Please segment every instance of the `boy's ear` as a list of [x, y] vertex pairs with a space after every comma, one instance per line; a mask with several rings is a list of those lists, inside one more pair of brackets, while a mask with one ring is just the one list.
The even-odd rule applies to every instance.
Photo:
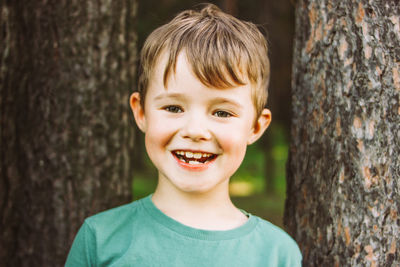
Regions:
[[272, 117], [271, 113], [269, 109], [263, 109], [260, 116], [256, 120], [252, 131], [253, 131], [247, 143], [249, 145], [253, 143], [259, 139], [268, 127], [271, 121]]
[[136, 123], [141, 131], [144, 132], [146, 131], [146, 120], [143, 107], [142, 106], [140, 102], [140, 94], [137, 92], [133, 92], [130, 98], [130, 104]]

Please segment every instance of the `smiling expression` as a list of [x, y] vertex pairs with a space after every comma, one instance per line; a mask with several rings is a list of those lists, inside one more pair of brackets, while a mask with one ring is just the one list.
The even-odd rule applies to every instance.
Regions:
[[163, 77], [167, 56], [164, 52], [158, 61], [153, 73], [147, 92], [143, 111], [140, 105], [140, 97], [138, 93], [134, 93], [131, 98], [131, 104], [138, 126], [145, 134], [145, 141], [147, 153], [159, 172], [159, 186], [171, 186], [180, 191], [201, 193], [216, 190], [228, 190], [229, 179], [240, 165], [245, 155], [247, 145], [257, 140], [262, 134], [270, 122], [270, 114], [268, 110], [264, 110], [260, 118], [255, 121], [255, 110], [251, 95], [251, 89], [249, 84], [225, 89], [210, 88], [201, 83], [193, 74], [183, 51], [178, 57], [175, 74], [171, 75], [168, 81], [168, 87], [164, 88]]

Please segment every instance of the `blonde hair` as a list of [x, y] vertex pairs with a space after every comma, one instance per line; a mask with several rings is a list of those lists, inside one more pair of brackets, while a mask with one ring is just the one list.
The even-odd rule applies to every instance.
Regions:
[[270, 68], [269, 64], [267, 43], [263, 35], [253, 23], [243, 21], [223, 12], [216, 5], [208, 4], [200, 11], [188, 10], [180, 13], [168, 23], [158, 28], [150, 34], [146, 40], [141, 52], [141, 63], [139, 69], [139, 92], [141, 96], [141, 103], [143, 108], [148, 85], [155, 65], [160, 55], [164, 51], [170, 54], [164, 72], [163, 81], [166, 88], [169, 76], [175, 70], [178, 55], [181, 51], [185, 51], [188, 61], [195, 75], [204, 85], [222, 89], [246, 84], [250, 82], [252, 86], [252, 96], [257, 115], [260, 115], [266, 103]]

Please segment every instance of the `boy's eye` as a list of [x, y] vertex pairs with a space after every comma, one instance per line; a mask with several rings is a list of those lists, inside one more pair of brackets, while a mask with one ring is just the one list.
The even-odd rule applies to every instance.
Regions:
[[214, 115], [217, 117], [229, 117], [233, 116], [231, 113], [224, 111], [219, 110], [219, 111], [214, 112]]
[[168, 106], [164, 107], [164, 111], [165, 110], [172, 113], [180, 113], [184, 111], [178, 106], [170, 105], [172, 106]]

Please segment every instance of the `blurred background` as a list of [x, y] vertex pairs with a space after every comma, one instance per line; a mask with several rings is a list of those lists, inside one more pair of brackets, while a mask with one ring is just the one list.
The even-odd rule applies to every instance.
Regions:
[[[286, 183], [285, 176], [288, 151], [290, 118], [290, 91], [292, 48], [294, 25], [294, 1], [286, 0], [279, 1], [269, 0], [222, 0], [218, 1], [208, 1], [217, 5], [224, 11], [244, 20], [250, 21], [258, 25], [268, 40], [271, 65], [271, 78], [269, 90], [269, 97], [267, 106], [272, 112], [272, 123], [261, 140], [249, 147], [244, 162], [231, 180], [230, 191], [233, 201], [238, 207], [268, 220], [277, 225], [282, 226], [282, 221], [286, 191]], [[149, 33], [159, 26], [165, 23], [182, 10], [193, 8], [204, 2], [191, 0], [142, 0], [139, 5], [136, 26], [138, 33], [138, 48], [140, 49]], [[157, 172], [149, 160], [145, 151], [143, 136], [136, 127], [138, 139], [136, 138], [134, 161], [135, 163], [132, 187], [134, 199], [142, 198], [154, 191], [157, 181]]]

